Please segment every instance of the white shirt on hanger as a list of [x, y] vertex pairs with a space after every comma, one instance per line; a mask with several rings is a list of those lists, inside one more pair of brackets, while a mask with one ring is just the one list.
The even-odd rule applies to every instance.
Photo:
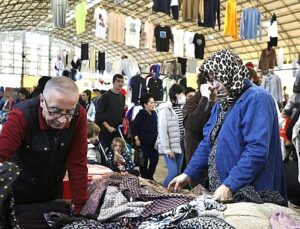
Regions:
[[137, 48], [139, 48], [140, 37], [141, 25], [141, 20], [139, 19], [135, 19], [131, 17], [126, 17], [125, 20], [125, 27], [126, 31], [125, 36], [125, 45], [127, 46], [131, 46]]
[[144, 27], [145, 38], [145, 42], [144, 47], [150, 49], [152, 49], [153, 45], [154, 31], [154, 27], [153, 23], [152, 23], [148, 21], [146, 21]]
[[278, 25], [277, 21], [274, 21], [271, 26], [271, 22], [269, 20], [267, 27], [268, 25], [268, 40], [270, 40], [270, 37], [278, 37]]
[[98, 7], [95, 9], [94, 16], [94, 21], [96, 22], [95, 35], [97, 37], [102, 39], [106, 39], [106, 33], [108, 25], [107, 24], [108, 14], [107, 16], [107, 11], [104, 9]]
[[178, 6], [179, 5], [179, 1], [177, 0], [171, 0], [171, 2], [170, 6]]
[[195, 33], [194, 32], [186, 31], [184, 35], [184, 37], [185, 53], [186, 57], [191, 58], [195, 58], [195, 46], [193, 42], [194, 37]]
[[184, 30], [180, 29], [178, 29], [175, 27], [173, 27], [172, 30], [173, 38], [174, 42], [174, 46], [173, 51], [175, 57], [183, 57], [184, 55], [184, 34], [185, 34]]

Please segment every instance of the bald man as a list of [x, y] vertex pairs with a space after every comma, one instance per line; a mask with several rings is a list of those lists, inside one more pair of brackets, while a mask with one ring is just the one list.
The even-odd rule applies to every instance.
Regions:
[[4, 126], [0, 138], [0, 162], [9, 161], [15, 162], [22, 171], [13, 185], [13, 193], [16, 205], [22, 204], [41, 203], [63, 198], [63, 179], [67, 170], [69, 178], [75, 213], [79, 213], [88, 198], [87, 191], [87, 165], [86, 161], [87, 147], [87, 116], [84, 108], [78, 105], [79, 92], [77, 86], [71, 79], [64, 77], [57, 77], [48, 81], [42, 94], [32, 99], [17, 104], [9, 115], [7, 123]]

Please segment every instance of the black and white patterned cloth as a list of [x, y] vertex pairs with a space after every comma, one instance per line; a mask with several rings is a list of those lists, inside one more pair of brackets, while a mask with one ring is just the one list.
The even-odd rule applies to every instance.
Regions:
[[89, 219], [82, 219], [84, 220], [76, 221], [65, 226], [60, 229], [105, 229], [105, 227], [99, 222], [95, 220]]
[[213, 217], [196, 217], [198, 218], [193, 218], [181, 221], [178, 225], [177, 228], [180, 229], [234, 229], [234, 228], [223, 220], [219, 218]]

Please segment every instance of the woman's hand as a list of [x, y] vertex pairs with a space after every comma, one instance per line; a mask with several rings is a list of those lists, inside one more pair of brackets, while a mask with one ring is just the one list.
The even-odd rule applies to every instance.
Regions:
[[168, 188], [171, 191], [176, 192], [180, 189], [181, 189], [187, 185], [191, 183], [191, 178], [187, 175], [183, 173], [182, 174], [176, 177], [169, 183]]
[[226, 186], [222, 184], [220, 187], [218, 187], [216, 191], [215, 190], [213, 197], [221, 201], [227, 201], [232, 199], [233, 197], [232, 198], [232, 193], [230, 189]]

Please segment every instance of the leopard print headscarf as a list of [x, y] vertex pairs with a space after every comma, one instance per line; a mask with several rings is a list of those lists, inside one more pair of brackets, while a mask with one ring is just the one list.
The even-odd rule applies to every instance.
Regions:
[[249, 78], [249, 72], [246, 66], [242, 62], [242, 61], [236, 54], [229, 50], [222, 50], [215, 53], [205, 61], [199, 70], [203, 72], [207, 72], [211, 76], [220, 81], [226, 88], [229, 92], [228, 96], [220, 98], [221, 103], [221, 107], [225, 112], [229, 108], [232, 103], [239, 95], [242, 91], [244, 86], [244, 79]]

